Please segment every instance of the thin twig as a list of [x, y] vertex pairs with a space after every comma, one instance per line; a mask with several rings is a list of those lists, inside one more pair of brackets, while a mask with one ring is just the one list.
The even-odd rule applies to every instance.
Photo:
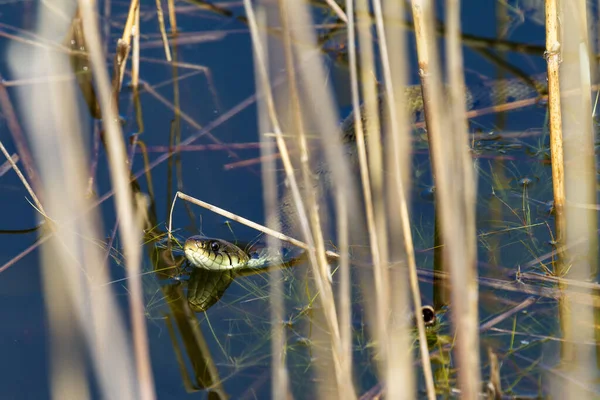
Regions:
[[35, 194], [35, 193], [31, 187], [15, 162], [6, 149], [0, 140], [0, 150], [4, 155], [7, 159], [7, 161], [11, 166], [18, 176], [26, 189], [29, 193], [33, 200], [39, 212], [45, 217], [47, 217], [46, 213], [41, 203]]
[[[309, 251], [310, 249], [309, 245], [303, 242], [254, 222], [223, 209], [192, 197], [181, 192], [177, 192], [175, 198], [180, 198], [207, 209], [220, 215], [274, 237], [280, 240]], [[172, 215], [175, 203], [173, 200], [169, 221], [169, 225], [168, 229], [169, 233], [169, 237], [172, 241]], [[331, 251], [326, 251], [326, 253], [329, 257], [336, 258], [340, 258], [338, 253]]]

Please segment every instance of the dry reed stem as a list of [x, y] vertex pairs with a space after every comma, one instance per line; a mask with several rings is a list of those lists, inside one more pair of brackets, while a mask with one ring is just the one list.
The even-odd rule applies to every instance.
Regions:
[[168, 39], [165, 27], [164, 15], [162, 7], [161, 0], [156, 0], [157, 18], [161, 35], [161, 39], [164, 47], [165, 57], [168, 62], [172, 61], [170, 48]]
[[347, 369], [343, 372], [349, 376], [353, 376], [352, 369], [352, 362], [353, 358], [352, 349], [353, 340], [352, 317], [352, 293], [349, 248], [348, 204], [343, 194], [338, 193], [336, 196], [337, 236], [338, 240], [338, 250], [340, 255], [339, 264], [339, 273], [340, 277], [338, 294], [340, 333], [342, 347], [342, 351], [346, 359], [344, 366]]
[[139, 80], [140, 52], [140, 36], [141, 32], [140, 21], [140, 8], [139, 3], [135, 10], [135, 24], [132, 29], [133, 29], [133, 43], [132, 66], [132, 87], [134, 92], [138, 91]]
[[171, 32], [173, 36], [173, 39], [177, 39], [178, 35], [178, 29], [176, 17], [176, 9], [174, 4], [174, 0], [167, 0], [168, 9], [169, 15], [169, 21], [171, 29]]
[[[356, 144], [365, 206], [366, 217], [373, 268], [374, 287], [365, 290], [375, 290], [375, 302], [371, 305], [375, 312], [375, 329], [372, 333], [376, 339], [378, 356], [381, 361], [377, 372], [383, 377], [387, 367], [389, 345], [387, 331], [389, 311], [389, 277], [387, 261], [387, 241], [385, 215], [382, 205], [383, 195], [382, 173], [383, 169], [380, 143], [381, 135], [378, 98], [376, 88], [373, 40], [371, 33], [371, 19], [368, 12], [369, 8], [368, 0], [358, 0], [356, 11], [357, 26], [359, 43], [361, 47], [360, 57], [362, 90], [364, 97], [364, 110], [360, 109], [357, 71], [358, 67], [354, 39], [354, 32], [348, 27], [348, 39], [351, 76], [352, 100], [354, 112]], [[365, 142], [365, 135], [369, 145], [369, 159], [367, 159], [367, 150]], [[366, 133], [362, 123], [364, 119], [366, 127]], [[350, 20], [354, 18], [351, 14]], [[388, 378], [384, 376], [383, 381]], [[352, 43], [350, 37], [352, 33]]]
[[7, 159], [7, 161], [15, 172], [32, 198], [36, 206], [38, 211], [46, 218], [48, 217], [41, 203], [35, 194], [35, 193], [31, 187], [15, 162], [6, 149], [0, 140], [0, 150]]
[[[404, 182], [409, 182], [408, 169], [410, 165], [410, 137], [405, 105], [397, 98], [405, 81], [406, 69], [404, 58], [405, 47], [402, 33], [388, 28], [390, 32], [386, 35], [382, 8], [379, 0], [374, 0], [374, 9], [380, 45], [388, 117], [388, 135], [391, 139], [392, 149], [389, 154], [392, 161], [388, 161], [392, 166], [393, 184], [388, 186], [396, 190], [387, 198], [396, 198], [397, 205], [390, 205], [389, 210], [400, 209], [400, 221], [405, 253], [408, 263], [408, 273], [415, 314], [421, 310], [421, 300], [408, 207], [407, 192]], [[406, 352], [405, 344], [409, 342], [408, 326], [397, 323], [388, 327], [389, 333], [395, 352], [390, 354], [388, 361], [387, 392], [389, 398], [412, 397], [414, 389], [409, 365], [412, 358]], [[435, 399], [435, 390], [423, 318], [416, 318], [417, 323], [420, 348], [428, 398]], [[405, 308], [406, 297], [399, 294], [389, 299], [394, 316], [399, 316]], [[393, 16], [400, 16], [404, 14], [404, 7], [395, 8], [390, 0], [386, 15], [391, 21]], [[392, 280], [389, 286], [399, 284], [404, 274], [400, 270], [395, 276], [399, 281]], [[393, 59], [388, 49], [388, 37], [390, 41], [390, 47], [400, 52]], [[398, 380], [398, 372], [407, 378]], [[391, 226], [389, 231], [395, 231]]]
[[[124, 27], [123, 32], [121, 39], [130, 49], [131, 47], [131, 40], [135, 23], [135, 13], [137, 8], [139, 8], [139, 0], [131, 0], [126, 22]], [[120, 67], [118, 78], [119, 88], [121, 87], [125, 72], [127, 61], [128, 52], [127, 52]]]
[[[322, 54], [322, 48], [313, 28], [313, 19], [307, 3], [295, 1], [288, 1], [290, 12], [295, 17], [290, 21], [293, 27], [295, 51], [297, 58], [303, 65], [299, 70], [304, 95], [303, 114], [315, 131], [320, 133], [322, 147], [328, 170], [327, 176], [332, 184], [329, 192], [343, 195], [348, 204], [350, 235], [353, 239], [363, 240], [365, 231], [355, 188], [355, 175], [348, 173], [351, 169], [349, 160], [340, 136], [330, 133], [339, 131], [339, 119], [329, 84], [329, 76], [321, 60]], [[304, 62], [314, 58], [317, 55], [317, 62]], [[346, 385], [353, 378], [349, 377], [345, 381]]]
[[[315, 277], [315, 281], [331, 337], [335, 374], [338, 388], [352, 380], [344, 379], [341, 356], [341, 349], [339, 329], [332, 292], [325, 265], [319, 267], [319, 261], [315, 252], [315, 242], [311, 233], [309, 223], [290, 160], [288, 152], [277, 117], [270, 86], [266, 84], [263, 90], [270, 120], [275, 132], [276, 141], [279, 148], [287, 177], [289, 181], [293, 199], [299, 218], [303, 233], [307, 240], [309, 246], [308, 255]], [[253, 46], [256, 57], [260, 62], [257, 66], [262, 77], [263, 83], [269, 83], [264, 54], [250, 0], [244, 0], [244, 4], [249, 23]]]
[[346, 15], [339, 5], [333, 0], [325, 0], [327, 4], [331, 7], [334, 12], [338, 17], [342, 21], [347, 24], [348, 23], [348, 19]]
[[[574, 203], [593, 203], [597, 201], [596, 179], [597, 173], [594, 147], [595, 141], [592, 116], [590, 68], [596, 69], [597, 63], [590, 64], [589, 43], [586, 12], [587, 6], [585, 1], [577, 0], [562, 4], [562, 12], [559, 17], [562, 24], [562, 51], [563, 57], [560, 73], [560, 86], [562, 91], [573, 88], [578, 89], [579, 96], [561, 97], [562, 127], [564, 134], [564, 160], [565, 174], [564, 179], [566, 200], [564, 212], [565, 228], [563, 232], [564, 243], [570, 250], [562, 253], [567, 275], [572, 280], [580, 280], [585, 284], [589, 277], [597, 275], [598, 251], [598, 236], [597, 232], [598, 218], [596, 211], [577, 207]], [[586, 321], [594, 321], [594, 311], [589, 307], [574, 307], [570, 291], [566, 291], [564, 301], [564, 308], [560, 308], [564, 338], [573, 340], [574, 345], [566, 345], [563, 360], [566, 374], [572, 378], [563, 385], [555, 381], [556, 393], [562, 393], [563, 397], [583, 399], [592, 397], [589, 391], [581, 389], [573, 382], [592, 383], [594, 372], [594, 355], [587, 346], [581, 345], [594, 339], [594, 326]], [[584, 288], [584, 294], [592, 295], [592, 291]], [[567, 287], [563, 283], [559, 287]]]
[[[286, 364], [286, 332], [282, 323], [285, 311], [285, 302], [283, 292], [282, 270], [276, 268], [269, 272], [269, 295], [271, 314], [271, 393], [272, 397], [284, 399], [290, 397], [289, 376]], [[270, 157], [275, 151], [274, 138], [267, 135], [260, 135], [261, 153], [264, 157], [262, 167], [262, 175], [264, 198], [264, 207], [266, 226], [273, 231], [281, 231], [281, 226], [279, 215], [279, 211], [277, 183], [277, 167], [274, 158]], [[272, 129], [266, 105], [260, 96], [257, 102], [259, 132], [268, 132]], [[261, 41], [266, 43], [265, 28], [267, 24], [264, 8], [259, 8], [257, 17], [262, 34]], [[277, 254], [281, 247], [281, 243], [271, 235], [267, 235], [266, 244], [272, 255]], [[266, 83], [262, 81], [263, 77], [255, 69], [255, 80], [258, 88], [265, 87]], [[258, 61], [255, 56], [253, 64], [257, 65]]]
[[[310, 159], [303, 119], [303, 111], [300, 104], [300, 96], [294, 64], [293, 41], [290, 23], [290, 14], [294, 15], [294, 19], [298, 19], [298, 14], [291, 14], [295, 9], [288, 10], [287, 4], [290, 0], [278, 0], [280, 18], [282, 29], [285, 63], [291, 100], [292, 122], [294, 133], [297, 139], [300, 156], [300, 166], [307, 209], [309, 210], [311, 228], [315, 244], [320, 277], [325, 286], [330, 286], [328, 277], [329, 271], [325, 250], [325, 246], [319, 213], [320, 208], [317, 202], [317, 197], [313, 184], [313, 174], [310, 168]], [[333, 356], [339, 358], [341, 371], [336, 371], [338, 384], [337, 388], [339, 398], [346, 399], [356, 398], [351, 371], [352, 358], [347, 359], [341, 347], [336, 347], [336, 340], [331, 338]], [[333, 314], [336, 314], [335, 301], [331, 296]], [[331, 371], [325, 370], [318, 374], [326, 374]], [[323, 379], [329, 380], [327, 376], [321, 375]], [[326, 314], [326, 319], [332, 316]], [[300, 43], [296, 39], [294, 43]], [[340, 385], [341, 381], [346, 383]], [[342, 338], [338, 338], [338, 343]]]
[[[135, 208], [131, 188], [129, 184], [129, 172], [127, 166], [125, 149], [117, 116], [117, 111], [111, 103], [109, 76], [106, 70], [95, 9], [91, 1], [79, 0], [79, 3], [86, 41], [89, 46], [89, 57], [97, 86], [105, 130], [105, 135], [110, 168], [111, 181], [115, 189], [115, 204], [119, 221], [119, 230], [122, 240], [126, 257], [126, 267], [129, 279], [131, 317], [132, 321], [133, 341], [139, 389], [139, 393], [142, 399], [151, 400], [155, 398], [154, 385], [148, 349], [141, 277], [139, 273], [141, 260], [140, 233], [141, 226], [137, 225]], [[128, 45], [137, 4], [137, 0], [132, 0], [128, 22], [124, 35], [125, 41]], [[125, 63], [122, 63], [121, 82]]]
[[[40, 238], [40, 242], [48, 243], [42, 249], [46, 306], [54, 309], [49, 313], [53, 335], [72, 335], [72, 325], [60, 324], [63, 318], [73, 319], [72, 315], [64, 314], [66, 307], [56, 306], [66, 300], [72, 305], [78, 326], [84, 334], [95, 370], [99, 388], [104, 397], [130, 399], [135, 397], [135, 384], [131, 372], [133, 367], [119, 311], [110, 290], [100, 286], [109, 280], [97, 244], [84, 238], [101, 239], [96, 214], [90, 211], [73, 226], [58, 223], [51, 232]], [[55, 220], [63, 222], [76, 216], [81, 217], [88, 209], [90, 201], [85, 197], [86, 168], [74, 86], [51, 82], [28, 90], [20, 89], [20, 104], [25, 114], [36, 116], [26, 120], [43, 179], [41, 183], [45, 185], [45, 209]], [[69, 68], [65, 55], [46, 51], [36, 51], [32, 53], [20, 46], [13, 45], [10, 51], [11, 69], [16, 76], [21, 78], [28, 74], [35, 76], [66, 72]], [[79, 397], [64, 385], [79, 387], [87, 385], [86, 376], [77, 376], [69, 370], [77, 365], [68, 366], [55, 360], [61, 369], [55, 371], [57, 379], [52, 381], [53, 393], [56, 398]], [[57, 32], [63, 33], [64, 26], [57, 25], [55, 16], [49, 14], [44, 7], [39, 9], [38, 30], [42, 35], [56, 37]], [[53, 351], [53, 357], [64, 357], [61, 353]], [[64, 3], [65, 10], [70, 6]], [[62, 352], [64, 348], [54, 349]]]
[[[561, 53], [561, 46], [559, 38], [559, 33], [557, 0], [545, 0], [546, 28], [546, 51], [545, 56], [547, 61], [548, 83], [548, 110], [550, 117], [549, 121], [552, 176], [556, 231], [556, 239], [560, 246], [564, 243], [565, 218], [564, 214], [565, 196], [562, 123], [559, 72], [559, 68]], [[559, 253], [559, 261], [555, 266], [555, 275], [562, 276], [564, 272], [561, 260], [563, 255]]]
[[[475, 215], [476, 197], [476, 181], [473, 162], [469, 153], [469, 143], [466, 134], [468, 127], [465, 117], [465, 89], [462, 47], [460, 36], [460, 14], [461, 4], [460, 0], [446, 0], [447, 26], [447, 57], [450, 93], [450, 99], [452, 134], [450, 139], [454, 148], [454, 160], [450, 159], [455, 175], [448, 177], [455, 182], [446, 182], [449, 189], [452, 184], [456, 200], [453, 207], [441, 208], [446, 217], [450, 214], [451, 218], [443, 218], [445, 238], [457, 234], [455, 242], [444, 241], [447, 245], [453, 247], [447, 249], [451, 260], [450, 269], [452, 277], [452, 292], [453, 320], [457, 329], [457, 342], [459, 373], [459, 384], [463, 393], [467, 392], [467, 397], [476, 398], [479, 392], [481, 379], [480, 360], [478, 301], [479, 297], [477, 279], [477, 239]], [[455, 227], [459, 225], [463, 227], [457, 232]], [[445, 204], [443, 191], [441, 199]], [[439, 135], [437, 140], [443, 140]]]
[[[442, 131], [441, 121], [447, 118], [446, 111], [442, 106], [441, 73], [437, 56], [433, 26], [433, 2], [426, 0], [413, 0], [412, 5], [420, 72], [422, 83], [425, 111], [436, 190], [436, 209], [441, 221], [444, 260], [451, 273], [453, 306], [452, 319], [457, 332], [457, 350], [459, 383], [462, 399], [477, 399], [480, 391], [480, 379], [478, 337], [473, 337], [473, 320], [476, 324], [477, 314], [471, 306], [477, 298], [477, 288], [473, 258], [473, 239], [474, 228], [473, 209], [474, 205], [473, 178], [467, 150], [467, 142], [464, 130], [457, 132], [458, 123], [452, 125], [452, 135], [450, 141]], [[463, 118], [464, 113], [455, 112], [451, 115], [455, 118]], [[460, 92], [460, 103], [464, 106], [464, 92]], [[459, 83], [457, 89], [463, 90], [464, 86]]]
[[[242, 224], [274, 237], [280, 240], [301, 248], [308, 251], [311, 248], [306, 243], [254, 222], [218, 207], [215, 206], [187, 195], [181, 192], [177, 192], [175, 198], [180, 198], [207, 209], [215, 213]], [[172, 211], [174, 207], [175, 200], [172, 205], [171, 215], [170, 216], [168, 229], [171, 240], [172, 238]], [[339, 258], [339, 255], [335, 252], [327, 250], [326, 255], [333, 258]]]
[[12, 169], [12, 163], [16, 163], [19, 162], [19, 157], [17, 153], [12, 153], [14, 154], [10, 155], [10, 160], [5, 161], [4, 163], [0, 165], [0, 177], [1, 177], [7, 173], [8, 171]]

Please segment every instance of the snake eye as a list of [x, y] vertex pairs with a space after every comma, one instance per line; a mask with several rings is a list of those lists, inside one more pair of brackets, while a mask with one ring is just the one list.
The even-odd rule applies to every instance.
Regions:
[[213, 252], [217, 252], [220, 248], [220, 246], [219, 242], [215, 241], [213, 241], [210, 243], [210, 247]]

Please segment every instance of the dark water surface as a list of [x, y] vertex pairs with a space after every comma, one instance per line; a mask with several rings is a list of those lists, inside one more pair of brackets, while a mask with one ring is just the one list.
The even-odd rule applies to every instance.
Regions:
[[[551, 251], [549, 229], [554, 224], [545, 204], [552, 199], [550, 166], [543, 162], [543, 151], [547, 146], [546, 113], [542, 104], [506, 114], [501, 124], [495, 115], [473, 119], [471, 129], [485, 134], [502, 131], [526, 133], [514, 139], [475, 141], [480, 171], [478, 212], [479, 258], [481, 276], [510, 280], [517, 267]], [[207, 67], [210, 76], [200, 73], [179, 81], [181, 111], [204, 127], [255, 93], [251, 44], [246, 25], [208, 10], [193, 10], [191, 3], [178, 2], [178, 28], [182, 35], [191, 32], [205, 33], [207, 42], [178, 45], [178, 62]], [[232, 398], [270, 398], [270, 364], [268, 276], [262, 275], [237, 279], [214, 307], [196, 317], [225, 392]], [[36, 249], [0, 274], [0, 368], [2, 399], [40, 399], [49, 397], [48, 334], [40, 277], [38, 253]], [[260, 155], [257, 149], [233, 150], [238, 158], [222, 150], [181, 152], [183, 192], [257, 222], [264, 222], [260, 167], [225, 169], [226, 164]], [[483, 338], [505, 355], [505, 385], [513, 383], [515, 392], [535, 393], [545, 367], [552, 365], [553, 344], [539, 336], [556, 337], [555, 302], [542, 299], [518, 317], [524, 335], [514, 337], [500, 331]], [[158, 399], [207, 398], [206, 391], [187, 393], [169, 332], [169, 323], [175, 323], [159, 279], [150, 274], [144, 278], [149, 343]], [[306, 347], [308, 319], [302, 309], [309, 304], [301, 279], [308, 273], [305, 267], [286, 273], [290, 377], [295, 396], [309, 399], [315, 378], [310, 370], [311, 356]], [[433, 204], [428, 193], [431, 183], [426, 144], [417, 142], [414, 159], [413, 226], [419, 266], [430, 270], [433, 256]], [[193, 217], [179, 201], [173, 217], [180, 238], [199, 233], [229, 240], [253, 241], [258, 233], [238, 224], [230, 226], [218, 215], [192, 205]], [[33, 228], [36, 223], [36, 212], [27, 201], [28, 195], [13, 171], [0, 176], [0, 231]], [[174, 113], [146, 91], [141, 96], [145, 131], [140, 137], [148, 147], [167, 146]], [[210, 132], [224, 143], [258, 142], [256, 108], [253, 103]], [[495, 1], [463, 1], [463, 32], [484, 37], [495, 37]], [[521, 22], [515, 13], [506, 39], [544, 46], [544, 32], [528, 2], [507, 1], [526, 18]], [[356, 375], [361, 394], [376, 384], [360, 306], [356, 304]], [[158, 229], [164, 232], [177, 180], [168, 188], [169, 167], [166, 161], [152, 170]], [[11, 32], [8, 26], [30, 29], [38, 3], [22, 2], [1, 5], [0, 31]], [[498, 292], [481, 285], [482, 322], [527, 298], [526, 294]], [[464, 50], [467, 84], [476, 86], [496, 77], [496, 67], [469, 48]], [[0, 244], [0, 266], [5, 264], [36, 242], [37, 233], [2, 234]], [[172, 66], [142, 60], [140, 78], [152, 86], [172, 79]], [[160, 39], [154, 4], [142, 4], [142, 43], [157, 43]], [[530, 75], [545, 71], [542, 55], [506, 54], [506, 59]], [[125, 121], [124, 135], [131, 136], [138, 130], [131, 95], [124, 89], [119, 110]], [[345, 116], [349, 109], [347, 76], [337, 67], [331, 73], [340, 106], [340, 114]], [[121, 32], [129, 4], [113, 2], [110, 52]], [[105, 152], [101, 148], [97, 176], [97, 193], [101, 196], [111, 190]], [[101, 205], [105, 237], [110, 237], [116, 220], [112, 198]], [[142, 48], [142, 58], [164, 60], [163, 44]], [[11, 153], [16, 151], [4, 118], [0, 120], [0, 138]], [[126, 282], [122, 281], [112, 285], [127, 316]], [[241, 16], [244, 12], [239, 1], [222, 1], [217, 4]], [[111, 258], [112, 279], [122, 279], [125, 274], [121, 263]], [[173, 101], [173, 84], [168, 82], [155, 90], [167, 99]], [[199, 130], [181, 120], [181, 137], [184, 141]], [[431, 302], [431, 284], [426, 280], [421, 287], [426, 302]], [[134, 172], [143, 170], [142, 156], [137, 152], [133, 165]], [[153, 270], [153, 259], [145, 252], [144, 271]], [[5, 62], [0, 63], [0, 73], [6, 79], [12, 79]], [[511, 331], [512, 318], [497, 326]], [[522, 372], [536, 361], [544, 361], [527, 374]], [[163, 155], [165, 150], [149, 153], [151, 161]], [[142, 192], [149, 191], [144, 177], [139, 180]], [[196, 361], [184, 357], [188, 372]], [[503, 189], [496, 184], [500, 174], [505, 176]], [[195, 70], [179, 68], [180, 78]], [[417, 69], [411, 69], [411, 82], [417, 82]], [[193, 144], [213, 143], [204, 136]], [[11, 39], [0, 38], [3, 51]], [[410, 35], [410, 49], [414, 53], [414, 36]], [[122, 251], [117, 240], [113, 250]]]

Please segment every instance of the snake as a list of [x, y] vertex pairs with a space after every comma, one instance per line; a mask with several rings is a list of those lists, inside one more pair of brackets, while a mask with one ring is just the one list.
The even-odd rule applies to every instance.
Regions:
[[213, 271], [226, 271], [228, 270], [240, 272], [245, 271], [253, 271], [290, 263], [294, 259], [289, 259], [286, 261], [281, 253], [271, 254], [264, 248], [257, 251], [247, 251], [232, 243], [225, 240], [197, 235], [188, 238], [184, 244], [184, 252], [187, 259], [193, 266]]
[[187, 299], [191, 309], [196, 312], [204, 312], [219, 300], [236, 277], [245, 276], [266, 272], [272, 269], [290, 267], [302, 262], [306, 259], [304, 251], [284, 253], [284, 249], [278, 253], [274, 254], [265, 247], [261, 248], [249, 247], [244, 250], [239, 246], [225, 240], [197, 235], [188, 238], [183, 245], [186, 258], [193, 268], [188, 283]]

